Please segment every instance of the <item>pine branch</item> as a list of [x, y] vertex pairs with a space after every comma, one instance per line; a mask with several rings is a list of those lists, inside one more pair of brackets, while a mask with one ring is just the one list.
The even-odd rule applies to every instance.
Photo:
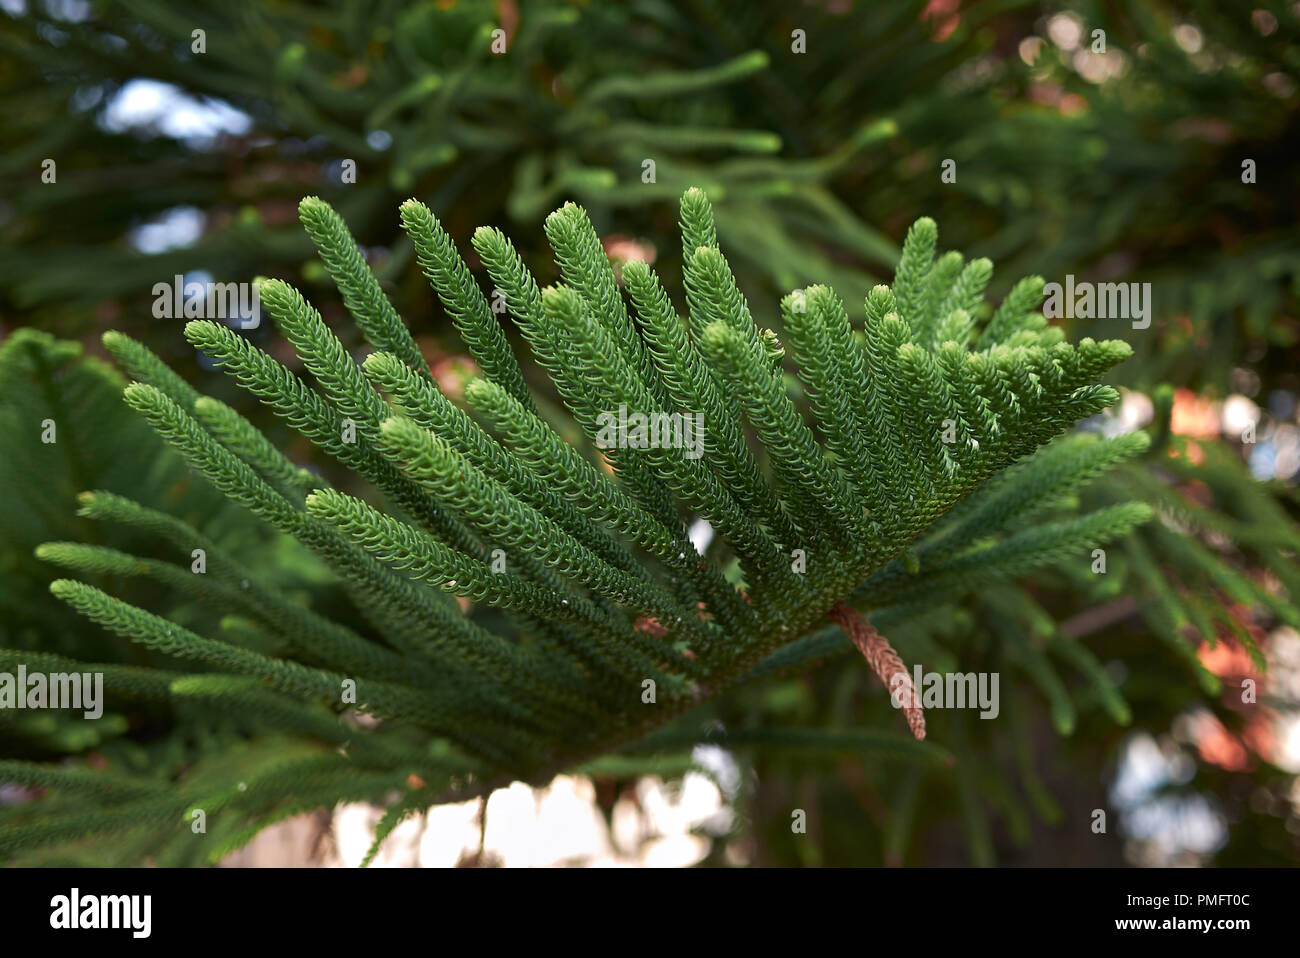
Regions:
[[[302, 202], [302, 219], [363, 334], [378, 350], [359, 366], [312, 306], [287, 283], [264, 281], [262, 299], [320, 391], [219, 323], [190, 322], [185, 334], [287, 423], [390, 497], [390, 509], [326, 487], [295, 466], [234, 409], [195, 393], [138, 344], [111, 338], [112, 347], [142, 380], [125, 388], [125, 400], [223, 494], [324, 559], [378, 632], [359, 633], [256, 582], [236, 559], [187, 524], [106, 492], [83, 497], [83, 513], [152, 533], [183, 552], [206, 549], [212, 578], [111, 549], [50, 542], [38, 554], [80, 573], [148, 577], [215, 610], [225, 641], [205, 637], [81, 583], [58, 579], [51, 591], [100, 625], [167, 655], [206, 662], [215, 674], [113, 673], [122, 691], [161, 694], [185, 708], [231, 710], [253, 727], [279, 727], [318, 748], [346, 746], [352, 759], [320, 754], [256, 776], [242, 798], [223, 784], [202, 797], [246, 816], [221, 847], [235, 847], [263, 823], [416, 773], [438, 779], [395, 804], [380, 833], [414, 810], [479, 794], [518, 775], [533, 781], [631, 745], [744, 680], [803, 665], [855, 644], [900, 702], [917, 739], [926, 731], [900, 656], [849, 602], [867, 607], [909, 655], [944, 656], [920, 614], [936, 597], [996, 588], [1040, 566], [1076, 561], [1094, 545], [1122, 537], [1151, 516], [1148, 507], [1124, 501], [1032, 526], [1041, 514], [1146, 444], [1140, 435], [1107, 441], [1081, 435], [1035, 450], [1118, 397], [1096, 379], [1130, 352], [1122, 342], [1065, 344], [1034, 312], [1042, 281], [1021, 281], [970, 345], [992, 264], [936, 255], [937, 228], [923, 218], [909, 231], [893, 286], [870, 290], [860, 339], [834, 291], [815, 285], [783, 299], [784, 330], [803, 390], [787, 388], [785, 348], [772, 330], [759, 330], [722, 250], [707, 197], [692, 189], [681, 200], [687, 319], [683, 322], [651, 267], [632, 261], [621, 270], [631, 307], [585, 211], [569, 203], [545, 222], [564, 283], [542, 291], [506, 237], [482, 228], [472, 241], [516, 324], [598, 461], [564, 439], [573, 429], [542, 418], [494, 312], [435, 216], [415, 200], [401, 207], [421, 265], [484, 374], [466, 388], [467, 412], [443, 393], [338, 216], [315, 197]], [[986, 594], [981, 620], [1035, 633], [1091, 679], [1117, 716], [1123, 704], [1085, 648], [1043, 626], [1045, 614], [1012, 590]], [[1068, 729], [1073, 708], [1046, 655], [1015, 635], [1007, 647]], [[648, 430], [684, 414], [703, 420], [701, 441]], [[707, 556], [686, 541], [684, 518], [706, 519], [715, 534]], [[335, 717], [349, 705], [385, 718], [378, 728], [351, 731]], [[648, 432], [621, 434], [609, 424], [612, 414], [644, 416]], [[1221, 574], [1218, 583], [1240, 598], [1261, 596]], [[1173, 635], [1186, 618], [1181, 606], [1166, 597]], [[939, 753], [894, 748], [917, 759]], [[356, 702], [339, 697], [355, 681]]]
[[355, 241], [342, 219], [329, 205], [318, 198], [308, 196], [299, 203], [300, 219], [317, 248], [329, 274], [339, 288], [346, 306], [368, 341], [378, 348], [393, 353], [412, 368], [426, 376], [430, 376], [428, 365], [407, 328], [380, 287], [378, 281], [367, 266]]
[[531, 411], [532, 401], [517, 361], [499, 323], [495, 320], [485, 299], [437, 218], [422, 204], [412, 199], [403, 203], [400, 212], [403, 227], [414, 243], [420, 265], [439, 296], [475, 361], [487, 377], [500, 384]]

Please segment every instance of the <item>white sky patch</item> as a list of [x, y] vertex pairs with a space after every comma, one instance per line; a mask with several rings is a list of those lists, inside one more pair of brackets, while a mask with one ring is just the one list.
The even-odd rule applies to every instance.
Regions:
[[201, 210], [191, 206], [180, 206], [171, 208], [152, 220], [132, 230], [128, 237], [135, 249], [147, 254], [155, 254], [194, 245], [202, 235], [206, 219]]
[[44, 0], [43, 6], [52, 18], [68, 22], [83, 22], [90, 18], [91, 6], [88, 0]]
[[[1184, 750], [1168, 742], [1163, 746], [1147, 732], [1137, 732], [1130, 736], [1122, 747], [1118, 769], [1110, 788], [1110, 797], [1122, 814], [1123, 832], [1129, 838], [1144, 843], [1144, 847], [1129, 845], [1126, 849], [1126, 857], [1137, 855], [1142, 864], [1168, 865], [1184, 861], [1187, 854], [1211, 855], [1227, 841], [1227, 825], [1212, 798], [1200, 792], [1163, 794], [1162, 789], [1168, 785], [1185, 785], [1194, 777], [1196, 761]], [[1196, 709], [1186, 716], [1187, 721], [1196, 721]]]
[[167, 136], [199, 146], [222, 134], [243, 135], [252, 129], [252, 120], [247, 114], [220, 100], [194, 97], [172, 84], [145, 78], [135, 78], [123, 85], [108, 102], [98, 122], [107, 130], [116, 133], [134, 132]]
[[718, 745], [696, 745], [692, 751], [692, 761], [706, 771], [711, 773], [729, 800], [737, 795], [741, 782], [741, 774], [739, 766], [730, 752]]
[[[518, 782], [493, 792], [488, 800], [483, 846], [486, 863], [507, 867], [689, 867], [707, 856], [711, 842], [699, 829], [718, 835], [732, 827], [733, 817], [717, 785], [705, 774], [690, 772], [670, 784], [652, 775], [636, 781], [636, 801], [625, 794], [614, 804], [609, 828], [596, 801], [595, 785], [585, 776], [558, 776], [545, 788], [534, 788]], [[372, 867], [451, 867], [475, 854], [480, 843], [479, 801], [434, 807], [424, 816], [408, 818], [391, 833], [374, 862]], [[333, 826], [335, 852], [324, 864], [339, 867], [357, 867], [368, 849], [383, 810], [367, 804], [349, 804], [336, 809]]]
[[709, 522], [703, 518], [698, 518], [688, 527], [688, 538], [702, 555], [713, 539], [714, 531]]

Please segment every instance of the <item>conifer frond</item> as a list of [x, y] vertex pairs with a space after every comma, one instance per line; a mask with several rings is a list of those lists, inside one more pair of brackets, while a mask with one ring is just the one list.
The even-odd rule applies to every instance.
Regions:
[[[212, 577], [107, 548], [50, 542], [39, 555], [83, 575], [146, 576], [216, 611], [225, 640], [206, 637], [82, 583], [57, 580], [53, 593], [106, 628], [176, 657], [204, 660], [215, 673], [166, 681], [167, 695], [187, 707], [230, 708], [350, 753], [263, 775], [240, 803], [250, 817], [224, 836], [231, 848], [260, 823], [328, 800], [355, 769], [366, 768], [363, 792], [404, 769], [451, 779], [472, 771], [537, 778], [626, 747], [741, 680], [799, 666], [848, 646], [830, 623], [845, 622], [878, 670], [902, 663], [879, 628], [896, 629], [903, 650], [937, 648], [908, 618], [929, 598], [999, 585], [1041, 565], [1076, 559], [1094, 544], [1122, 537], [1151, 515], [1147, 506], [1122, 501], [1036, 526], [1028, 521], [1146, 444], [1141, 435], [1112, 441], [1076, 436], [1034, 452], [1117, 397], [1097, 379], [1129, 353], [1124, 343], [1056, 342], [1034, 311], [1043, 283], [1022, 280], [976, 336], [992, 264], [936, 252], [937, 226], [924, 218], [909, 230], [893, 286], [869, 290], [861, 336], [853, 330], [842, 300], [824, 285], [795, 291], [781, 302], [790, 357], [773, 330], [759, 330], [718, 242], [711, 206], [701, 190], [682, 197], [685, 320], [649, 264], [629, 261], [617, 277], [584, 210], [568, 203], [544, 224], [563, 282], [543, 291], [504, 235], [481, 228], [471, 240], [495, 286], [492, 306], [432, 211], [412, 199], [400, 210], [420, 263], [482, 373], [464, 390], [468, 411], [443, 393], [339, 217], [316, 197], [302, 201], [301, 218], [373, 352], [360, 366], [313, 306], [283, 281], [264, 281], [262, 301], [311, 374], [315, 388], [220, 323], [190, 322], [184, 334], [284, 420], [387, 496], [386, 506], [332, 489], [292, 463], [232, 408], [190, 390], [149, 352], [121, 336], [105, 339], [136, 378], [124, 398], [205, 478], [242, 507], [318, 554], [376, 628], [366, 636], [252, 582], [240, 562], [183, 522], [106, 492], [83, 498], [83, 513], [153, 533], [183, 552], [207, 548]], [[530, 392], [496, 311], [500, 300], [574, 421], [559, 425]], [[1045, 653], [1026, 642], [1010, 652], [1048, 698], [1063, 731], [1073, 725], [1073, 707]], [[1122, 704], [1087, 651], [1052, 633], [1052, 649], [1089, 676], [1119, 715]], [[336, 718], [345, 682], [359, 686], [350, 706], [386, 717], [380, 728], [352, 734]], [[983, 615], [1041, 628], [1042, 611], [991, 591]], [[390, 811], [381, 833], [442, 794], [429, 787], [413, 790]], [[704, 554], [686, 539], [687, 521], [708, 521], [714, 540]], [[292, 776], [311, 778], [285, 803], [276, 794]], [[857, 735], [843, 747], [896, 746]], [[207, 797], [219, 806], [237, 799], [223, 790]], [[1223, 588], [1245, 597], [1244, 584], [1222, 579]], [[795, 731], [766, 738], [799, 746]], [[781, 364], [795, 362], [800, 390]], [[897, 746], [918, 758], [942, 754]]]
[[306, 197], [299, 204], [300, 219], [317, 248], [329, 274], [339, 289], [349, 311], [368, 340], [379, 348], [392, 352], [416, 370], [428, 376], [429, 369], [407, 327], [401, 320], [366, 263], [356, 243], [343, 220], [328, 204], [315, 197]]
[[531, 399], [517, 361], [499, 323], [494, 317], [486, 300], [440, 223], [427, 207], [413, 199], [405, 202], [400, 209], [402, 225], [413, 241], [421, 267], [443, 303], [474, 359], [486, 376], [499, 383], [521, 402], [531, 405]]

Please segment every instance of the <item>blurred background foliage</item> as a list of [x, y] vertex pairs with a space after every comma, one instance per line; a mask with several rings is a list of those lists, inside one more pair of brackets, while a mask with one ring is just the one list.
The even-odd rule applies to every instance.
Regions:
[[[1021, 276], [1153, 284], [1154, 318], [1145, 331], [1120, 320], [1059, 320], [1069, 337], [1125, 338], [1136, 351], [1113, 380], [1132, 391], [1099, 431], [1150, 428], [1157, 441], [1146, 458], [1086, 490], [1098, 503], [1141, 496], [1202, 537], [1204, 552], [1182, 552], [1156, 527], [1113, 549], [1108, 573], [1041, 571], [1008, 595], [967, 591], [928, 611], [874, 615], [906, 658], [936, 669], [1005, 670], [1003, 722], [937, 713], [931, 735], [961, 761], [900, 763], [854, 734], [899, 721], [865, 669], [845, 668], [843, 636], [812, 637], [819, 666], [758, 680], [692, 719], [741, 763], [731, 828], [711, 838], [710, 864], [1300, 862], [1300, 791], [1281, 754], [1297, 755], [1300, 637], [1282, 592], [1297, 592], [1300, 352], [1299, 4], [1272, 2], [856, 2], [760, 3], [465, 0], [208, 4], [146, 0], [1, 0], [0, 5], [0, 296], [3, 457], [2, 645], [139, 665], [139, 652], [88, 627], [43, 590], [52, 573], [31, 551], [51, 538], [109, 543], [107, 528], [76, 516], [76, 492], [104, 487], [173, 513], [253, 557], [267, 582], [349, 615], [299, 548], [274, 542], [198, 481], [115, 398], [123, 379], [98, 359], [102, 331], [120, 328], [252, 419], [302, 463], [310, 449], [203, 365], [180, 335], [184, 320], [155, 318], [153, 285], [176, 276], [227, 283], [274, 275], [300, 286], [344, 337], [359, 341], [295, 217], [299, 198], [316, 193], [340, 210], [444, 384], [463, 374], [465, 358], [398, 229], [397, 204], [413, 195], [431, 206], [462, 244], [483, 223], [509, 232], [542, 281], [552, 280], [539, 220], [566, 199], [586, 206], [612, 257], [652, 257], [672, 288], [680, 289], [674, 201], [688, 185], [705, 187], [716, 209], [719, 237], [759, 323], [779, 330], [778, 297], [808, 283], [831, 283], [857, 314], [867, 287], [891, 276], [904, 227], [922, 214], [938, 220], [942, 245], [994, 260], [993, 302]], [[74, 723], [0, 728], [5, 756], [122, 755], [168, 742], [172, 759], [132, 758], [165, 775], [215, 747], [223, 716], [129, 714], [86, 742]], [[30, 462], [15, 450], [56, 403], [68, 418], [57, 464]], [[1253, 647], [1272, 664], [1269, 721], [1240, 706], [1239, 678], [1260, 675]], [[595, 775], [607, 808], [635, 776], [625, 767]], [[1088, 828], [1095, 808], [1115, 812], [1108, 840]], [[811, 838], [790, 832], [790, 808], [808, 808]], [[159, 595], [163, 613], [186, 622], [184, 604]], [[269, 322], [247, 334], [274, 352]], [[1257, 442], [1239, 442], [1243, 422], [1257, 424]]]

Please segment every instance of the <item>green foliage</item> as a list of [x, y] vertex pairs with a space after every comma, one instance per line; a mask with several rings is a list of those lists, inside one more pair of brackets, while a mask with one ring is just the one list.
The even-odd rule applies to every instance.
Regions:
[[[18, 189], [0, 231], [0, 305], [47, 329], [85, 329], [95, 309], [106, 307], [146, 336], [150, 287], [161, 277], [203, 268], [222, 281], [266, 273], [317, 284], [338, 265], [302, 267], [312, 244], [292, 226], [291, 208], [303, 194], [319, 194], [345, 213], [400, 313], [411, 317], [421, 300], [408, 265], [417, 251], [386, 211], [403, 196], [455, 212], [458, 236], [477, 223], [529, 225], [566, 198], [582, 202], [603, 229], [613, 224], [664, 249], [677, 242], [661, 204], [692, 184], [705, 184], [718, 209], [710, 221], [766, 326], [777, 322], [775, 293], [817, 282], [848, 291], [885, 277], [897, 258], [896, 237], [921, 209], [940, 217], [954, 246], [995, 259], [1009, 275], [1106, 274], [1155, 285], [1158, 315], [1150, 333], [1129, 338], [1140, 358], [1120, 374], [1147, 385], [1165, 380], [1225, 388], [1234, 365], [1265, 342], [1279, 348], [1263, 359], [1265, 383], [1295, 365], [1297, 245], [1293, 223], [1272, 213], [1294, 205], [1297, 182], [1289, 159], [1300, 100], [1286, 84], [1300, 19], [1278, 4], [1268, 33], [1236, 2], [1077, 4], [1063, 11], [1023, 1], [973, 6], [947, 17], [920, 0], [731, 10], [713, 0], [684, 3], [536, 0], [511, 21], [494, 0], [392, 4], [364, 10], [346, 1], [265, 3], [253, 10], [151, 0], [96, 0], [70, 20], [63, 8], [32, 2], [0, 19], [0, 39], [10, 56], [0, 77], [0, 120], [12, 143], [0, 167]], [[103, 120], [114, 95], [133, 78], [152, 78], [244, 111], [251, 129], [208, 142]], [[138, 225], [181, 204], [196, 204], [208, 218], [194, 246], [146, 256], [121, 240]], [[1106, 53], [1058, 47], [1046, 27], [1058, 15], [1076, 17], [1086, 39], [1104, 30]], [[220, 57], [192, 52], [195, 23], [220, 42]], [[1194, 27], [1203, 46], [1193, 54], [1174, 37], [1179, 27]], [[58, 160], [58, 189], [39, 181], [45, 158]], [[340, 183], [340, 158], [357, 162], [357, 182]], [[493, 56], [491, 30], [506, 28], [508, 51]], [[1257, 162], [1258, 183], [1240, 182], [1244, 158]], [[795, 27], [808, 36], [807, 54], [790, 50]], [[944, 159], [956, 162], [955, 183], [936, 175]], [[1116, 335], [1100, 326], [1073, 330], [1074, 337]], [[687, 228], [688, 250], [714, 243]], [[641, 181], [645, 160], [657, 163], [654, 182]], [[521, 251], [529, 263], [543, 257], [532, 243]]]
[[[239, 825], [223, 824], [221, 851], [292, 811], [359, 793], [380, 796], [412, 772], [445, 785], [406, 796], [395, 815], [518, 777], [535, 780], [631, 745], [751, 676], [809, 659], [790, 650], [818, 635], [830, 606], [849, 595], [890, 622], [890, 610], [1007, 581], [1039, 566], [1083, 561], [1090, 547], [1123, 536], [1151, 516], [1147, 506], [1123, 501], [1031, 528], [1017, 528], [1007, 503], [1053, 503], [1146, 446], [1142, 438], [1073, 437], [1030, 454], [1116, 398], [1095, 380], [1129, 352], [1121, 342], [1059, 343], [1008, 321], [988, 347], [974, 349], [966, 322], [988, 271], [928, 269], [936, 231], [924, 221], [908, 234], [896, 290], [877, 286], [867, 298], [865, 344], [853, 335], [840, 300], [821, 286], [786, 297], [787, 326], [813, 422], [806, 421], [711, 236], [709, 203], [695, 190], [682, 199], [686, 242], [701, 241], [687, 263], [688, 319], [681, 320], [647, 264], [626, 268], [630, 311], [584, 211], [569, 204], [546, 222], [564, 282], [542, 291], [498, 234], [477, 234], [513, 313], [590, 446], [569, 444], [522, 388], [493, 313], [464, 306], [483, 297], [427, 209], [403, 206], [435, 288], [486, 365], [465, 393], [478, 421], [441, 392], [359, 257], [346, 252], [344, 226], [320, 201], [304, 201], [301, 214], [376, 351], [359, 367], [313, 307], [282, 281], [264, 282], [262, 301], [311, 374], [315, 388], [218, 323], [191, 322], [185, 334], [280, 416], [384, 493], [372, 503], [321, 484], [301, 500], [307, 477], [234, 412], [186, 390], [144, 347], [112, 334], [108, 339], [139, 381], [124, 388], [124, 400], [206, 480], [250, 513], [315, 553], [351, 595], [370, 626], [365, 634], [249, 581], [234, 558], [182, 522], [118, 497], [95, 493], [85, 509], [180, 545], [207, 549], [208, 574], [102, 547], [50, 542], [37, 554], [78, 574], [150, 578], [208, 606], [187, 628], [80, 581], [56, 580], [52, 594], [98, 624], [189, 669], [167, 684], [173, 704], [238, 707], [269, 729], [337, 746], [337, 715], [366, 710], [381, 721], [350, 736], [347, 756], [321, 755], [259, 777], [239, 796], [209, 798], [215, 814], [239, 806]], [[700, 414], [703, 443], [610, 441], [618, 409], [649, 414]], [[29, 823], [24, 808], [4, 841], [10, 852], [74, 833], [121, 827], [132, 818], [119, 811]], [[1068, 729], [1073, 706], [1040, 654], [1018, 644], [1028, 675], [1043, 686]], [[151, 821], [177, 821], [199, 792], [140, 799], [139, 812]], [[890, 747], [892, 732], [862, 732], [817, 748]], [[801, 748], [816, 736], [798, 730], [754, 734], [751, 741]], [[717, 534], [704, 555], [685, 537], [685, 522], [703, 518]], [[925, 760], [946, 754], [897, 740], [896, 753]], [[699, 738], [686, 727], [640, 747]], [[990, 608], [1015, 615], [1014, 592]], [[25, 766], [10, 771], [27, 784], [40, 776]], [[953, 330], [958, 338], [935, 342], [933, 330]], [[901, 456], [884, 469], [882, 449]]]
[[[660, 749], [608, 752], [570, 768], [619, 777], [695, 768], [690, 743], [716, 740], [744, 762], [746, 787], [732, 802], [761, 861], [831, 864], [953, 859], [944, 822], [959, 823], [971, 861], [1025, 857], [1026, 822], [1076, 815], [1128, 724], [1162, 730], [1184, 709], [1208, 707], [1235, 733], [1240, 719], [1202, 649], [1233, 638], [1262, 660], [1261, 627], [1297, 621], [1295, 488], [1253, 479], [1240, 453], [1268, 449], [1170, 436], [1170, 392], [1158, 391], [1151, 430], [1106, 440], [1129, 425], [1102, 417], [1018, 460], [1009, 424], [1061, 365], [1088, 360], [1082, 337], [1125, 337], [1135, 354], [1107, 377], [1145, 390], [1166, 379], [1213, 394], [1294, 389], [1297, 297], [1296, 175], [1295, 10], [1276, 4], [1197, 3], [965, 4], [952, 16], [917, 2], [747, 6], [649, 0], [358, 4], [337, 0], [215, 7], [176, 0], [97, 0], [79, 5], [31, 2], [0, 15], [1, 168], [16, 191], [0, 205], [0, 315], [63, 334], [117, 325], [103, 345], [140, 389], [132, 401], [185, 444], [187, 463], [118, 397], [125, 381], [77, 345], [25, 328], [0, 336], [0, 668], [104, 671], [106, 717], [0, 711], [0, 754], [23, 763], [40, 800], [0, 810], [0, 828], [87, 809], [48, 777], [64, 759], [133, 782], [234, 795], [237, 783], [285, 761], [288, 770], [214, 817], [204, 840], [168, 804], [58, 822], [21, 862], [190, 864], [212, 860], [270, 821], [349, 796], [391, 798], [406, 768], [429, 784], [401, 794], [385, 824], [524, 765], [502, 749], [552, 758], [553, 730], [586, 714], [593, 755], [629, 709], [668, 721]], [[818, 619], [743, 671], [777, 606], [820, 614], [808, 585], [849, 578], [859, 557], [870, 574], [847, 588], [911, 666], [1003, 672], [1005, 723], [931, 715], [929, 735], [961, 763], [877, 764], [918, 752], [843, 633]], [[352, 730], [349, 704], [270, 691], [263, 680], [107, 633], [44, 589], [52, 575], [71, 576], [186, 630], [268, 659], [418, 689], [484, 733], [453, 744], [423, 717]], [[242, 334], [217, 323], [157, 322], [152, 284], [196, 269], [224, 281], [276, 275], [267, 301], [295, 359], [269, 322]], [[595, 449], [592, 418], [619, 394], [707, 417], [703, 459], [675, 463], [656, 450]], [[246, 112], [251, 130], [206, 140], [121, 121], [117, 97], [145, 77]], [[1256, 813], [1259, 786], [1290, 794], [1291, 778], [1262, 762], [1252, 784], [1201, 762], [1192, 789], [1214, 788], [1234, 825], [1221, 864], [1295, 848], [1279, 817]], [[1066, 275], [1153, 283], [1152, 328], [1043, 317], [1044, 282]], [[193, 245], [145, 254], [133, 231], [180, 205], [195, 207], [204, 225]], [[485, 375], [444, 394], [427, 373], [448, 353], [467, 352]], [[653, 261], [605, 264], [594, 235], [617, 228]], [[822, 843], [790, 838], [788, 789], [827, 827]], [[343, 746], [353, 774], [313, 783], [303, 759]], [[434, 502], [433, 489], [502, 507], [498, 526]], [[569, 571], [493, 538], [543, 535]], [[896, 243], [922, 209], [944, 224], [945, 249], [924, 219], [901, 261]], [[1090, 544], [1117, 530], [1105, 576], [1091, 572]], [[661, 713], [695, 686], [703, 703], [678, 722]], [[646, 706], [627, 669], [659, 681], [660, 703]], [[706, 515], [715, 538], [698, 554], [685, 529]], [[1064, 17], [1083, 27], [1082, 49], [1055, 42]], [[1038, 831], [1027, 848], [1053, 862], [1052, 835]], [[507, 54], [488, 52], [493, 27], [507, 28]], [[207, 29], [210, 53], [191, 51], [194, 26]], [[807, 54], [790, 51], [791, 28], [807, 32]], [[56, 422], [58, 444], [38, 442], [43, 420]], [[339, 182], [343, 157], [357, 162], [357, 182]], [[979, 481], [981, 461], [1015, 463]], [[376, 349], [357, 371], [359, 333]], [[947, 420], [953, 442], [924, 442]], [[740, 656], [717, 677], [716, 654]]]

